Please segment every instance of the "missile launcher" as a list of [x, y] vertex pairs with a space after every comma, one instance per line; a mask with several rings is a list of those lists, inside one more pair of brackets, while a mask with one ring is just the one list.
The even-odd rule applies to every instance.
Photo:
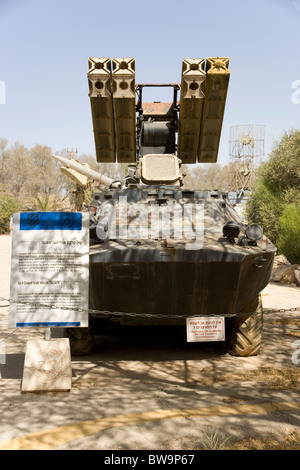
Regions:
[[[134, 58], [90, 58], [88, 74], [89, 92], [97, 162], [128, 163], [128, 173], [122, 181], [114, 181], [109, 177], [72, 161], [55, 156], [64, 167], [80, 173], [100, 184], [102, 190], [94, 194], [90, 232], [90, 304], [94, 318], [90, 328], [83, 333], [75, 328], [68, 330], [73, 354], [81, 354], [91, 351], [95, 318], [104, 330], [107, 325], [186, 325], [187, 318], [209, 317], [225, 319], [226, 344], [232, 354], [244, 356], [259, 354], [262, 336], [262, 307], [259, 293], [268, 284], [276, 249], [256, 224], [245, 224], [229, 201], [227, 194], [215, 191], [199, 191], [185, 188], [181, 164], [217, 163], [219, 146], [230, 74], [229, 59], [216, 57], [204, 59], [183, 59], [181, 83], [136, 84]], [[148, 87], [164, 87], [173, 94], [167, 103], [143, 102], [143, 91]]]

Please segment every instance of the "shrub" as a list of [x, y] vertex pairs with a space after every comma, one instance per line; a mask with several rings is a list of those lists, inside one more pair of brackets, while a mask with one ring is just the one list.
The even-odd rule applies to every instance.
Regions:
[[5, 193], [0, 193], [0, 234], [10, 233], [9, 232], [10, 222], [10, 218], [13, 213], [18, 211], [19, 210], [19, 206], [17, 202], [15, 201], [14, 197], [9, 194]]
[[292, 264], [300, 264], [300, 205], [293, 203], [285, 206], [279, 219], [280, 228], [279, 233], [277, 244], [278, 249], [279, 253], [283, 253], [288, 259]]
[[249, 222], [256, 222], [262, 225], [266, 236], [277, 246], [279, 252], [285, 255], [291, 263], [300, 263], [300, 130], [294, 130], [284, 134], [281, 140], [272, 151], [269, 160], [263, 163], [259, 168], [258, 177], [247, 206], [247, 216]]

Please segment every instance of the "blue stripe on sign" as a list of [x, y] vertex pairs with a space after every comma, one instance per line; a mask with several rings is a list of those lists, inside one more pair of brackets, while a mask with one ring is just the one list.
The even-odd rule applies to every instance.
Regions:
[[82, 230], [82, 213], [68, 212], [25, 212], [20, 214], [20, 230]]
[[75, 326], [78, 327], [80, 326], [80, 322], [30, 322], [26, 323], [16, 323], [16, 327], [66, 327], [70, 326], [71, 327]]

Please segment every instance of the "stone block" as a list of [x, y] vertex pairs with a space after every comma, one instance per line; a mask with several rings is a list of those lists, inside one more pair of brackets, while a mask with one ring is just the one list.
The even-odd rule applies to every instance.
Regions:
[[40, 339], [29, 340], [26, 345], [25, 360], [24, 364], [22, 386], [21, 388], [22, 392], [55, 391], [69, 391], [71, 388], [72, 375], [70, 345], [68, 338], [56, 338], [48, 341]]

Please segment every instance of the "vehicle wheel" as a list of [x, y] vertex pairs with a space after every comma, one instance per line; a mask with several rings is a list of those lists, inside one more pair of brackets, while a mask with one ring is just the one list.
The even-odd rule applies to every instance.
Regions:
[[250, 356], [257, 355], [260, 350], [262, 340], [263, 320], [263, 312], [261, 296], [259, 295], [254, 299], [243, 309], [241, 313], [232, 319], [229, 341], [229, 354], [237, 356]]
[[66, 328], [66, 337], [69, 338], [70, 342], [71, 355], [84, 355], [91, 354], [94, 350], [96, 345], [95, 340], [94, 332], [92, 327], [85, 327], [83, 328]]

